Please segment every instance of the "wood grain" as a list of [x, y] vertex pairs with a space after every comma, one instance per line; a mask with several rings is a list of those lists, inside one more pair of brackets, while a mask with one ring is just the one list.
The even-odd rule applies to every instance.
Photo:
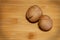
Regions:
[[[1, 21], [0, 25], [1, 23], [0, 28], [0, 40], [60, 40], [60, 0], [0, 0], [0, 13], [1, 17], [0, 15], [2, 21]], [[26, 12], [29, 7], [33, 5], [38, 5], [42, 10], [44, 15], [46, 15], [50, 16], [53, 20], [53, 26], [52, 30], [51, 30], [48, 32], [44, 32], [39, 29], [37, 25], [37, 23], [33, 24], [28, 22], [25, 17]]]

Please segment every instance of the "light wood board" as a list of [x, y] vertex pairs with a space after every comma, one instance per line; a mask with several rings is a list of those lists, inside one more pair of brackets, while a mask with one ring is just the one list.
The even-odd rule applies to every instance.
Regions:
[[[0, 40], [60, 40], [60, 0], [0, 0], [0, 13], [1, 17], [0, 15], [1, 19], [1, 23], [0, 21], [1, 24], [0, 27]], [[44, 32], [39, 29], [37, 24], [39, 23], [36, 23], [32, 24], [34, 23], [29, 23], [26, 19], [25, 17], [27, 9], [32, 6], [34, 5], [38, 5], [42, 10], [44, 15], [47, 15], [51, 17], [53, 21], [53, 27], [50, 31], [46, 32]]]

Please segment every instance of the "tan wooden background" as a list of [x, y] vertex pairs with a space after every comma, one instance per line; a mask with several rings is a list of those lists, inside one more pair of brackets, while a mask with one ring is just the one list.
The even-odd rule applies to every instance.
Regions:
[[[0, 40], [60, 40], [60, 0], [0, 0], [0, 25], [1, 23], [0, 28]], [[37, 23], [33, 24], [28, 22], [25, 17], [26, 12], [29, 7], [34, 5], [38, 5], [42, 10], [44, 15], [48, 15], [52, 18], [53, 22], [53, 28], [48, 32], [44, 32], [39, 29], [37, 24], [39, 23]]]

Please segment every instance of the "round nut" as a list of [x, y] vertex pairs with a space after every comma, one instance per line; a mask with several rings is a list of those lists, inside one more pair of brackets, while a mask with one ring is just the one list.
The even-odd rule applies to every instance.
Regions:
[[40, 18], [39, 22], [38, 23], [39, 28], [43, 31], [49, 31], [52, 27], [52, 20], [49, 16], [45, 15], [42, 15]]
[[40, 8], [40, 7], [37, 6], [37, 5], [33, 5], [35, 6], [32, 6], [28, 9], [26, 13], [26, 17], [29, 22], [33, 23], [37, 22], [42, 14], [42, 12]]

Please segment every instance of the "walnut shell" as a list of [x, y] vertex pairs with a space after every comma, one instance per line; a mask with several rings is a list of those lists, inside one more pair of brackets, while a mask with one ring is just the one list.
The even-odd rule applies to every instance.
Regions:
[[45, 15], [44, 15], [42, 16], [41, 16], [39, 21], [38, 24], [39, 28], [44, 31], [49, 31], [52, 27], [52, 20], [49, 16]]
[[26, 17], [29, 22], [33, 23], [37, 22], [42, 14], [42, 12], [40, 8], [40, 7], [37, 6], [37, 5], [33, 5], [35, 6], [32, 6], [28, 9], [26, 13]]

